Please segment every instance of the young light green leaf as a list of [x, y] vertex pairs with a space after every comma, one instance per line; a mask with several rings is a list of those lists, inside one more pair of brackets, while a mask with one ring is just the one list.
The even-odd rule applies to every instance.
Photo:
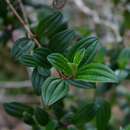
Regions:
[[96, 63], [92, 63], [92, 64], [85, 65], [81, 68], [80, 68], [78, 72], [77, 77], [76, 79], [88, 82], [118, 82], [117, 78], [112, 70], [105, 65]]
[[69, 88], [67, 83], [63, 80], [57, 78], [51, 77], [49, 77], [44, 83], [42, 87], [42, 98], [46, 105], [51, 105], [53, 104], [62, 98], [66, 95], [67, 95], [68, 91], [68, 87]]
[[47, 58], [50, 63], [58, 70], [62, 72], [66, 75], [71, 75], [72, 74], [70, 66], [67, 64], [69, 63], [68, 59], [67, 59], [62, 55], [58, 53], [54, 53], [50, 54]]
[[33, 41], [27, 38], [20, 38], [20, 39], [16, 41], [11, 51], [11, 55], [17, 60], [20, 60], [23, 55], [28, 54], [29, 54], [31, 50], [35, 47], [35, 45]]
[[81, 63], [85, 55], [85, 48], [82, 49], [77, 51], [74, 57], [73, 62], [74, 63], [78, 65]]
[[109, 103], [103, 100], [99, 100], [101, 101], [97, 101], [96, 105], [97, 105], [96, 120], [96, 125], [98, 130], [107, 130], [108, 125], [111, 115], [111, 108]]

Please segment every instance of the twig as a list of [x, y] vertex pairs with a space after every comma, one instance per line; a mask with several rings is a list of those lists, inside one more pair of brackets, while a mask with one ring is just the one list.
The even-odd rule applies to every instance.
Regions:
[[29, 27], [29, 23], [28, 20], [24, 6], [22, 2], [22, 0], [18, 0], [21, 10], [22, 11], [24, 20]]
[[41, 46], [39, 42], [35, 37], [35, 36], [32, 32], [28, 25], [21, 17], [17, 12], [16, 10], [11, 3], [10, 0], [5, 0], [8, 5], [14, 14], [22, 25], [25, 29], [30, 37], [31, 38], [32, 38], [39, 48]]
[[102, 24], [112, 29], [112, 30], [115, 34], [117, 42], [120, 42], [122, 39], [121, 35], [120, 37], [119, 29], [118, 25], [114, 24], [113, 23], [106, 20], [101, 19], [97, 13], [96, 11], [92, 10], [88, 7], [87, 7], [83, 1], [84, 0], [72, 0], [75, 4], [80, 10], [82, 12], [86, 15], [91, 16], [96, 24]]
[[0, 82], [0, 89], [4, 89], [11, 88], [11, 89], [18, 88], [31, 88], [32, 85], [30, 81], [19, 81], [15, 82], [16, 81], [12, 82]]

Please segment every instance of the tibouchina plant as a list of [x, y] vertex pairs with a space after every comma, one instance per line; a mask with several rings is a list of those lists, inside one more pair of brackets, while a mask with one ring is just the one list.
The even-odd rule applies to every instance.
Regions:
[[64, 20], [62, 13], [54, 9], [50, 9], [49, 13], [43, 16], [37, 27], [35, 28], [35, 32], [39, 40], [40, 45], [35, 44], [35, 41], [26, 37], [21, 38], [17, 40], [12, 49], [12, 55], [17, 61], [26, 66], [33, 68], [32, 76], [31, 81], [35, 92], [42, 100], [42, 105], [35, 107], [26, 105], [21, 103], [13, 102], [4, 104], [4, 108], [8, 114], [22, 120], [26, 123], [30, 125], [35, 130], [84, 130], [85, 124], [91, 121], [95, 123], [97, 130], [109, 130], [109, 122], [111, 115], [111, 108], [109, 103], [103, 99], [96, 99], [95, 97], [93, 101], [84, 103], [84, 105], [74, 109], [64, 107], [64, 99], [69, 96], [69, 91], [72, 86], [78, 88], [86, 90], [91, 89], [96, 90], [96, 83], [114, 83], [118, 82], [118, 81], [113, 71], [106, 65], [94, 62], [94, 58], [99, 48], [99, 40], [94, 36], [83, 37], [73, 30], [68, 28], [67, 24]]

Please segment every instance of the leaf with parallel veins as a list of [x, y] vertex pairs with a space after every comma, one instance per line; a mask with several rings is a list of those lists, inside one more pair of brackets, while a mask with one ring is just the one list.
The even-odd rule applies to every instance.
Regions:
[[66, 75], [71, 75], [72, 74], [70, 66], [67, 64], [69, 63], [68, 59], [63, 56], [62, 54], [58, 53], [54, 53], [50, 54], [47, 58], [48, 60], [53, 66], [54, 67], [58, 70], [62, 72]]
[[78, 73], [76, 79], [88, 82], [118, 82], [118, 81], [113, 71], [105, 65], [96, 63], [92, 63], [92, 64], [85, 65], [81, 68], [78, 70]]
[[63, 80], [53, 77], [49, 77], [44, 83], [42, 87], [42, 98], [46, 105], [51, 105], [53, 104], [62, 98], [68, 93], [68, 88], [69, 90], [68, 84]]

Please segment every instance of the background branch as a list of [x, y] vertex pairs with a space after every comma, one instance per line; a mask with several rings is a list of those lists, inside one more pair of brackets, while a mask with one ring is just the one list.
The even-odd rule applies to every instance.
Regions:
[[[10, 0], [5, 0], [8, 5], [9, 6], [11, 10], [17, 18], [22, 25], [24, 27], [28, 34], [30, 38], [32, 38], [38, 47], [40, 47], [41, 46], [39, 42], [35, 37], [35, 33], [34, 35], [30, 28], [26, 22], [27, 21], [24, 21], [20, 15], [18, 13], [11, 3]], [[22, 8], [23, 8], [23, 7], [22, 6]]]
[[118, 42], [122, 41], [122, 37], [120, 36], [119, 29], [118, 25], [115, 24], [107, 20], [101, 19], [96, 11], [93, 10], [86, 6], [84, 2], [82, 1], [84, 0], [72, 0], [79, 9], [79, 10], [85, 14], [85, 15], [90, 16], [92, 17], [95, 24], [102, 24], [110, 28], [111, 28], [111, 30], [115, 33], [116, 39], [117, 43]]
[[30, 81], [19, 81], [15, 82], [16, 81], [12, 82], [0, 82], [0, 89], [3, 88], [1, 89], [14, 88], [28, 88], [26, 87], [31, 88], [32, 86], [32, 85]]

